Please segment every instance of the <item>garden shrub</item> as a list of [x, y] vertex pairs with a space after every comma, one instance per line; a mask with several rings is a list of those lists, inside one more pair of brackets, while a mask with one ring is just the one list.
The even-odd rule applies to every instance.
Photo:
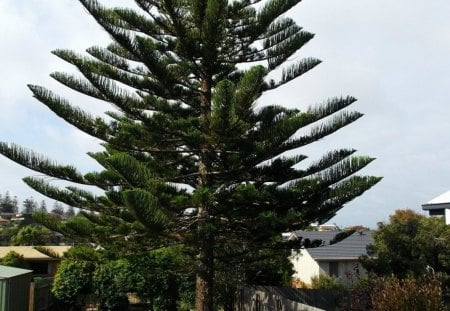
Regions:
[[25, 260], [23, 256], [14, 251], [10, 251], [0, 260], [0, 264], [5, 266], [16, 267], [16, 268], [29, 269], [29, 265], [28, 264]]
[[436, 276], [428, 276], [421, 278], [417, 278], [408, 277], [402, 280], [395, 277], [381, 278], [374, 287], [371, 297], [373, 311], [445, 311], [446, 309], [443, 304], [442, 299], [442, 294], [441, 283]]
[[128, 304], [128, 300], [125, 289], [126, 285], [123, 279], [124, 266], [123, 261], [117, 261], [109, 262], [98, 267], [94, 274], [93, 281], [93, 286], [94, 292], [99, 300], [99, 310], [106, 310], [110, 311], [119, 310], [125, 310]]
[[84, 297], [88, 295], [92, 290], [92, 278], [95, 267], [94, 263], [83, 261], [74, 261], [63, 259], [60, 265], [55, 276], [52, 291], [53, 295], [60, 301], [72, 305], [78, 305], [83, 304]]
[[338, 278], [324, 274], [320, 274], [319, 276], [315, 276], [311, 278], [311, 288], [314, 289], [343, 289], [344, 287], [340, 280]]
[[77, 310], [83, 306], [85, 298], [93, 292], [92, 284], [93, 274], [100, 262], [100, 255], [93, 248], [86, 246], [77, 246], [72, 248], [65, 253], [60, 265], [55, 275], [52, 291], [53, 294], [60, 304], [65, 305], [73, 309]]
[[124, 269], [123, 273], [124, 281], [130, 291], [134, 292], [141, 298], [148, 302], [148, 304], [157, 310], [176, 310], [179, 297], [178, 281], [176, 276], [172, 272], [174, 267], [174, 263], [171, 257], [164, 253], [155, 251], [137, 255], [127, 258], [124, 264]]

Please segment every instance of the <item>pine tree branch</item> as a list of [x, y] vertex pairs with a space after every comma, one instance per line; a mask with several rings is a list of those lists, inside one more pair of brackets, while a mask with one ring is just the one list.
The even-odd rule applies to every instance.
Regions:
[[74, 166], [64, 165], [60, 165], [53, 161], [37, 153], [14, 144], [9, 144], [4, 142], [0, 142], [0, 154], [1, 154], [19, 164], [34, 171], [39, 172], [51, 177], [82, 184], [86, 182], [81, 174], [76, 169]]

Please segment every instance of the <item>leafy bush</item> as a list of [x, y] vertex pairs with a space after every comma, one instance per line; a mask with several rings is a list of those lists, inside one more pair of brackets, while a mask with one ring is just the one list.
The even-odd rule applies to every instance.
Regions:
[[160, 251], [154, 251], [137, 255], [127, 258], [124, 264], [124, 268], [123, 272], [124, 282], [127, 286], [129, 291], [135, 292], [138, 296], [142, 298], [158, 310], [176, 310], [176, 305], [179, 298], [179, 293], [178, 284], [180, 280], [173, 274], [174, 266], [174, 262], [172, 257], [165, 253]]
[[103, 256], [102, 256], [101, 252], [100, 252], [89, 246], [83, 245], [79, 245], [69, 249], [68, 251], [64, 253], [64, 258], [76, 261], [82, 261], [95, 262], [97, 263], [103, 260]]
[[11, 241], [13, 245], [45, 245], [49, 241], [50, 237], [50, 232], [48, 229], [41, 226], [32, 225], [28, 225], [21, 228], [17, 233], [17, 234], [12, 237]]
[[343, 289], [344, 287], [343, 285], [338, 278], [324, 274], [320, 274], [319, 276], [315, 276], [311, 278], [311, 288], [316, 289]]
[[98, 304], [99, 310], [125, 310], [128, 303], [127, 293], [134, 293], [146, 303], [151, 310], [176, 310], [180, 308], [189, 309], [193, 304], [194, 282], [191, 274], [185, 272], [191, 269], [186, 266], [182, 251], [175, 247], [137, 254], [118, 260], [108, 260], [104, 253], [87, 246], [77, 246], [67, 251], [56, 274], [52, 292], [59, 301], [62, 308], [80, 310], [88, 297], [92, 297], [94, 302]]
[[0, 264], [6, 266], [14, 267], [19, 268], [28, 269], [29, 267], [28, 263], [25, 261], [24, 257], [16, 252], [12, 251], [10, 251], [0, 260]]
[[362, 279], [359, 285], [351, 293], [349, 297], [345, 297], [340, 305], [340, 310], [345, 311], [365, 311], [369, 310], [374, 311], [441, 311], [448, 310], [443, 306], [442, 291], [442, 284], [439, 278], [434, 275], [428, 275], [418, 278], [408, 277], [404, 279], [399, 279], [393, 276], [389, 277], [373, 277], [366, 280]]
[[65, 259], [61, 263], [55, 276], [54, 283], [53, 282], [52, 292], [57, 299], [68, 304], [82, 304], [83, 298], [91, 292], [92, 288], [92, 278], [95, 268], [95, 264], [84, 261], [73, 261]]
[[123, 261], [116, 261], [112, 262], [109, 262], [98, 267], [98, 268], [95, 272], [93, 279], [93, 287], [100, 304], [99, 306], [100, 310], [106, 310], [110, 311], [117, 310], [125, 310], [128, 304], [128, 300], [125, 289], [126, 288], [125, 283], [123, 280], [124, 265]]
[[93, 275], [99, 264], [100, 260], [100, 256], [95, 250], [90, 247], [84, 246], [77, 246], [66, 252], [62, 261], [55, 275], [52, 291], [54, 295], [60, 302], [68, 304], [72, 308], [81, 308], [86, 297], [93, 292], [92, 283]]

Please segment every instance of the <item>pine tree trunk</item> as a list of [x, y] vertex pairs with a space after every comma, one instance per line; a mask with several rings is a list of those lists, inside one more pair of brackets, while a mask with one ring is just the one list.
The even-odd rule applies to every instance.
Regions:
[[213, 277], [214, 271], [213, 262], [213, 258], [212, 235], [203, 237], [202, 244], [199, 249], [198, 256], [198, 262], [196, 280], [195, 309], [197, 311], [213, 311]]
[[[207, 227], [207, 223], [209, 220], [209, 205], [202, 203], [198, 207], [198, 227], [199, 233], [197, 265], [196, 282], [195, 307], [196, 311], [213, 311], [213, 284], [214, 280], [213, 253], [213, 247], [214, 239], [213, 235]], [[211, 106], [211, 86], [210, 79], [204, 78], [201, 84], [201, 107], [202, 111], [200, 117], [200, 126], [205, 135], [209, 130], [209, 117]], [[200, 148], [199, 161], [199, 174], [198, 183], [199, 187], [207, 187], [209, 184], [209, 175], [208, 146], [205, 142]]]

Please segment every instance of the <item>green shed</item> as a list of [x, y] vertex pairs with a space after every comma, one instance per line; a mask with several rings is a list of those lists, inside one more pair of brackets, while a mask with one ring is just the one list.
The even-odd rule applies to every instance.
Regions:
[[28, 270], [5, 266], [0, 265], [0, 311], [27, 311], [29, 308], [29, 300], [30, 284], [32, 275], [32, 271]]

